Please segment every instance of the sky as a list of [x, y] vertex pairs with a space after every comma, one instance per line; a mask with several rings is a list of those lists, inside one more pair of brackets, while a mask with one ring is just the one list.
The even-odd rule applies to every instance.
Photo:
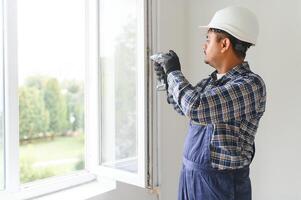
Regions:
[[[20, 0], [18, 3], [18, 52], [19, 80], [20, 86], [28, 76], [40, 74], [41, 75], [46, 74], [58, 78], [59, 80], [68, 79], [84, 79], [85, 55], [85, 0]], [[103, 9], [100, 14], [102, 26], [101, 34], [102, 38], [101, 51], [101, 57], [110, 56], [114, 51], [113, 46], [114, 40], [122, 28], [123, 24], [127, 24], [128, 15], [135, 13], [136, 5], [137, 0], [103, 0], [101, 6]]]
[[84, 0], [22, 0], [18, 2], [18, 53], [19, 81], [21, 85], [25, 78], [31, 75], [44, 74], [58, 78], [59, 80], [66, 79], [78, 79], [83, 80], [84, 76], [85, 52], [85, 9]]

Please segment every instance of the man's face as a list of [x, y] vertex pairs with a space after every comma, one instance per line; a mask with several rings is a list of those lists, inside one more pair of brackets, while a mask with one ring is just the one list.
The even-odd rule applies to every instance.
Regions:
[[220, 51], [222, 47], [221, 42], [219, 42], [217, 41], [217, 37], [215, 33], [209, 31], [206, 36], [206, 41], [204, 45], [203, 44], [203, 49], [205, 56], [204, 61], [205, 63], [210, 65], [215, 68], [216, 64], [218, 64], [220, 59], [221, 53], [221, 51]]

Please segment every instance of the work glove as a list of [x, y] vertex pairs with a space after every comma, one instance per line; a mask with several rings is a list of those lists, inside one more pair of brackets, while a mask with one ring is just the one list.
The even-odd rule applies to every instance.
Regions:
[[162, 55], [163, 59], [163, 64], [161, 64], [162, 68], [163, 66], [166, 74], [167, 75], [171, 72], [177, 70], [181, 70], [181, 67], [179, 59], [177, 55], [173, 50], [169, 50], [169, 53], [166, 53]]
[[164, 69], [159, 63], [155, 62], [154, 63], [154, 69], [157, 76], [157, 80], [159, 81], [163, 80], [166, 75], [164, 71]]
[[157, 78], [158, 81], [160, 82], [164, 81], [162, 82], [164, 83], [166, 87], [165, 89], [167, 90], [168, 88], [167, 77], [164, 71], [164, 69], [158, 62], [154, 62], [154, 68]]

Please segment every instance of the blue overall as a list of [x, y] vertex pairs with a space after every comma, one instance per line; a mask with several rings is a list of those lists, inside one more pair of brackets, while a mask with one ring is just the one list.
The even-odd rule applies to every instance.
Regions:
[[213, 124], [201, 125], [190, 122], [189, 131], [185, 141], [183, 159], [183, 166], [180, 175], [180, 180], [178, 194], [178, 200], [251, 200], [251, 184], [249, 176], [249, 166], [240, 169], [230, 170], [218, 170], [211, 167], [210, 158], [210, 141], [212, 133], [214, 130]]

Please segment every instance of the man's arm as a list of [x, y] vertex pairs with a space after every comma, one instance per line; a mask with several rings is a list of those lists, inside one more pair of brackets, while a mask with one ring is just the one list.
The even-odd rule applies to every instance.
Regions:
[[194, 121], [206, 124], [213, 123], [226, 122], [232, 120], [237, 120], [248, 119], [257, 116], [257, 114], [264, 111], [264, 102], [262, 102], [265, 96], [265, 86], [263, 82], [260, 78], [254, 76], [250, 76], [246, 78], [241, 78], [237, 80], [204, 92], [201, 92], [195, 88], [188, 82], [180, 71], [173, 71], [168, 76], [168, 83], [169, 85], [168, 92], [172, 94], [174, 100], [178, 105], [184, 114]]
[[168, 89], [167, 92], [167, 100], [168, 104], [171, 104], [172, 105], [174, 110], [181, 115], [185, 115], [184, 114], [181, 109], [177, 103], [178, 102], [175, 102], [173, 97], [171, 93], [168, 92]]
[[[168, 104], [171, 104], [173, 106], [174, 110], [178, 112], [179, 114], [184, 115], [185, 115], [178, 104], [177, 103], [174, 99], [172, 94], [168, 91], [168, 83], [166, 83], [167, 87], [167, 100]], [[209, 79], [204, 79], [202, 80], [198, 83], [196, 84], [195, 88], [199, 90], [199, 91], [203, 89], [204, 86], [205, 88], [204, 83]]]

